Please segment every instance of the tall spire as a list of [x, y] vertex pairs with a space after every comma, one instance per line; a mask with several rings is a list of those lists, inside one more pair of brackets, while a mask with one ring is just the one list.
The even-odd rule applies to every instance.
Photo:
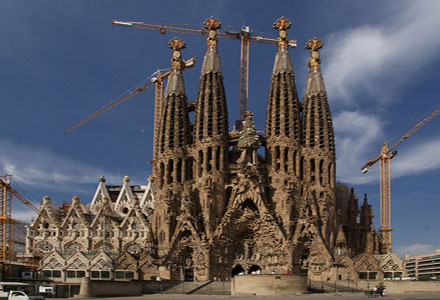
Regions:
[[321, 60], [320, 59], [319, 50], [323, 45], [322, 41], [315, 37], [315, 38], [307, 42], [306, 48], [311, 50], [310, 57], [308, 63], [310, 70], [308, 75], [304, 99], [304, 112], [303, 116], [304, 122], [304, 146], [307, 148], [319, 148], [326, 152], [332, 153], [333, 157], [335, 152], [334, 141], [334, 134], [330, 110], [328, 103], [326, 91], [320, 67]]
[[274, 28], [278, 30], [278, 49], [275, 58], [270, 89], [269, 99], [267, 107], [266, 124], [266, 135], [269, 137], [277, 136], [291, 138], [292, 142], [299, 143], [301, 131], [300, 112], [300, 105], [298, 99], [294, 78], [293, 68], [291, 62], [288, 50], [286, 29], [290, 28], [291, 24], [286, 18], [282, 17], [274, 23]]
[[202, 67], [199, 88], [196, 105], [195, 116], [194, 141], [196, 144], [207, 138], [226, 138], [228, 135], [228, 116], [223, 79], [219, 56], [217, 50], [217, 29], [221, 28], [221, 23], [212, 16], [204, 22], [204, 27], [208, 29], [207, 48]]
[[283, 72], [289, 72], [293, 74], [293, 70], [288, 50], [288, 46], [287, 29], [291, 28], [291, 23], [286, 17], [282, 17], [273, 23], [273, 28], [278, 30], [278, 39], [277, 43], [278, 49], [275, 59], [273, 70], [273, 75]]
[[181, 56], [180, 50], [185, 48], [185, 43], [180, 38], [175, 38], [170, 41], [168, 45], [173, 51], [171, 62], [171, 70], [165, 92], [165, 100], [163, 106], [160, 122], [159, 133], [159, 140], [158, 145], [159, 153], [165, 153], [166, 151], [185, 146], [190, 143], [189, 119], [188, 115], [185, 90], [183, 77], [181, 72], [184, 65], [184, 62]]
[[315, 37], [311, 40], [308, 41], [305, 47], [306, 49], [310, 49], [311, 51], [310, 57], [308, 61], [308, 65], [310, 69], [309, 75], [307, 79], [306, 90], [305, 94], [308, 95], [312, 94], [321, 93], [326, 94], [326, 91], [321, 72], [320, 67], [321, 62], [320, 58], [319, 49], [321, 49], [323, 45], [322, 41]]
[[225, 92], [221, 67], [220, 60], [218, 53], [217, 29], [222, 25], [217, 19], [211, 17], [204, 22], [204, 27], [208, 30], [207, 47], [201, 71], [200, 82], [196, 103], [194, 118], [194, 143], [193, 141], [194, 176], [199, 193], [198, 198], [200, 205], [203, 209], [202, 214], [206, 237], [210, 238], [218, 224], [220, 212], [226, 207], [225, 200], [225, 177], [223, 174], [227, 173], [228, 167], [228, 148], [229, 144], [228, 117]]
[[204, 27], [208, 30], [207, 47], [207, 51], [205, 55], [204, 60], [202, 67], [201, 75], [211, 72], [221, 73], [222, 72], [220, 63], [220, 59], [217, 52], [217, 47], [218, 43], [217, 36], [217, 30], [221, 28], [221, 22], [213, 17], [211, 17], [204, 22]]
[[[268, 161], [271, 165], [270, 171], [274, 172], [283, 171], [290, 176], [298, 176], [297, 167], [299, 164], [298, 156], [301, 140], [301, 133], [300, 106], [297, 93], [293, 69], [288, 48], [287, 30], [291, 25], [290, 21], [283, 16], [274, 23], [273, 27], [278, 30], [278, 37], [277, 50], [272, 75], [267, 107], [266, 120], [267, 153]], [[284, 183], [284, 180], [279, 181]], [[292, 153], [293, 155], [287, 154]]]

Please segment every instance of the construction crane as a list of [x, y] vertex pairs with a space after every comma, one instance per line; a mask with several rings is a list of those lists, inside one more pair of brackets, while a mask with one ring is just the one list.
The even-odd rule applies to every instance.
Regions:
[[392, 229], [391, 226], [391, 199], [390, 176], [390, 160], [397, 155], [397, 151], [394, 149], [436, 116], [440, 113], [440, 104], [431, 113], [402, 136], [389, 148], [386, 142], [382, 145], [381, 153], [375, 158], [367, 161], [367, 163], [361, 167], [362, 174], [368, 172], [369, 168], [378, 161], [380, 161], [380, 227], [382, 250], [384, 254], [391, 252], [391, 247], [392, 243], [391, 234]]
[[[4, 272], [6, 264], [10, 265], [12, 260], [12, 256], [13, 244], [18, 242], [14, 240], [12, 230], [13, 224], [23, 224], [16, 220], [12, 219], [11, 214], [12, 203], [12, 199], [14, 196], [34, 211], [38, 215], [40, 210], [37, 208], [29, 201], [14, 189], [10, 186], [12, 175], [7, 174], [0, 176], [0, 243], [1, 247], [0, 254], [0, 263], [2, 266], [2, 272]], [[9, 272], [11, 269], [9, 266]]]
[[[241, 127], [241, 122], [244, 118], [245, 113], [248, 109], [248, 92], [249, 70], [249, 42], [253, 42], [269, 44], [277, 44], [278, 39], [269, 38], [258, 36], [252, 36], [251, 31], [249, 26], [242, 26], [240, 32], [228, 31], [216, 33], [218, 37], [223, 38], [237, 40], [241, 41], [240, 62], [240, 120], [237, 121], [236, 126]], [[121, 21], [113, 20], [111, 24], [120, 26], [159, 31], [162, 34], [169, 32], [193, 35], [204, 36], [208, 36], [208, 30], [202, 29], [195, 29], [180, 27], [167, 26], [163, 25], [151, 24], [140, 22]], [[296, 40], [288, 40], [288, 46], [294, 48], [298, 45]], [[206, 29], [208, 21], [215, 18], [211, 17], [204, 24]], [[283, 17], [282, 20], [289, 21]]]
[[[156, 143], [155, 139], [157, 135], [158, 128], [158, 124], [160, 116], [163, 100], [163, 81], [170, 75], [171, 71], [168, 71], [162, 74], [162, 70], [157, 70], [151, 77], [151, 81], [139, 87], [137, 87], [124, 94], [123, 96], [111, 102], [82, 120], [67, 128], [64, 132], [67, 133], [96, 117], [116, 106], [124, 102], [134, 96], [148, 89], [154, 84], [155, 88], [154, 120], [153, 151], [153, 160], [155, 159], [156, 153]], [[195, 64], [195, 57], [185, 61], [184, 70], [194, 66]]]

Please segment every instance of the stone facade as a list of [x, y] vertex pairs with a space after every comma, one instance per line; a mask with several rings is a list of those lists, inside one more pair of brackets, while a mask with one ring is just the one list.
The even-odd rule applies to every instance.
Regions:
[[218, 20], [211, 18], [204, 23], [208, 33], [206, 53], [202, 65], [198, 95], [195, 103], [188, 103], [182, 73], [184, 63], [180, 52], [186, 45], [178, 37], [170, 41], [169, 46], [173, 51], [170, 74], [165, 92], [156, 143], [156, 159], [152, 162], [155, 193], [151, 181], [147, 187], [130, 187], [128, 176], [121, 187], [105, 187], [105, 180], [101, 179], [93, 201], [85, 206], [76, 197], [65, 213], [53, 209], [48, 198], [43, 199], [40, 216], [28, 227], [27, 254], [43, 257], [41, 269], [56, 268], [67, 271], [75, 261], [89, 275], [99, 264], [99, 270], [109, 270], [113, 279], [117, 270], [133, 270], [135, 279], [155, 275], [170, 279], [206, 280], [216, 278], [228, 278], [235, 274], [257, 272], [266, 274], [283, 273], [290, 269], [294, 274], [308, 274], [310, 278], [336, 280], [342, 274], [352, 274], [351, 279], [356, 279], [360, 270], [371, 268], [380, 271], [379, 260], [374, 256], [380, 253], [378, 238], [372, 222], [373, 214], [366, 198], [360, 209], [354, 190], [336, 182], [336, 163], [333, 125], [320, 65], [320, 49], [323, 44], [317, 37], [305, 44], [310, 51], [309, 68], [304, 98], [300, 101], [296, 90], [294, 73], [288, 48], [287, 30], [291, 23], [284, 17], [273, 23], [278, 32], [278, 40], [267, 105], [265, 134], [258, 134], [254, 126], [251, 113], [247, 113], [240, 133], [229, 132], [228, 113], [217, 39]]

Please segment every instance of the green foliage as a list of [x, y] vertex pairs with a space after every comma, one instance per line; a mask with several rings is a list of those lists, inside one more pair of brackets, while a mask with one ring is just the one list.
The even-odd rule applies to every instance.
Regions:
[[255, 150], [259, 148], [261, 144], [259, 137], [255, 128], [254, 122], [250, 116], [247, 116], [243, 122], [243, 129], [240, 134], [240, 138], [238, 144], [238, 148], [241, 149], [251, 149]]

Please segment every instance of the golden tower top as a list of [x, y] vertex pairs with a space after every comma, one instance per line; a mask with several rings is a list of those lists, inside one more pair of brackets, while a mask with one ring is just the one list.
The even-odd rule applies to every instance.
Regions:
[[287, 49], [288, 43], [287, 35], [287, 31], [285, 31], [291, 27], [291, 23], [288, 19], [283, 16], [274, 22], [273, 27], [273, 28], [278, 30], [278, 40], [277, 44], [279, 49]]
[[310, 49], [311, 51], [310, 57], [308, 61], [308, 65], [310, 69], [315, 68], [320, 68], [320, 63], [321, 63], [319, 51], [318, 50], [322, 48], [323, 44], [324, 45], [322, 41], [315, 37], [311, 40], [308, 41], [305, 46], [306, 49]]
[[217, 19], [213, 17], [209, 17], [203, 24], [206, 29], [208, 29], [208, 34], [207, 43], [208, 47], [216, 47], [217, 43], [217, 29], [220, 29], [221, 27], [221, 22]]
[[174, 70], [181, 70], [184, 68], [185, 64], [182, 58], [181, 59], [181, 54], [180, 50], [186, 48], [185, 42], [181, 39], [176, 37], [169, 41], [168, 46], [169, 48], [173, 49], [173, 52], [171, 62], [171, 68]]

